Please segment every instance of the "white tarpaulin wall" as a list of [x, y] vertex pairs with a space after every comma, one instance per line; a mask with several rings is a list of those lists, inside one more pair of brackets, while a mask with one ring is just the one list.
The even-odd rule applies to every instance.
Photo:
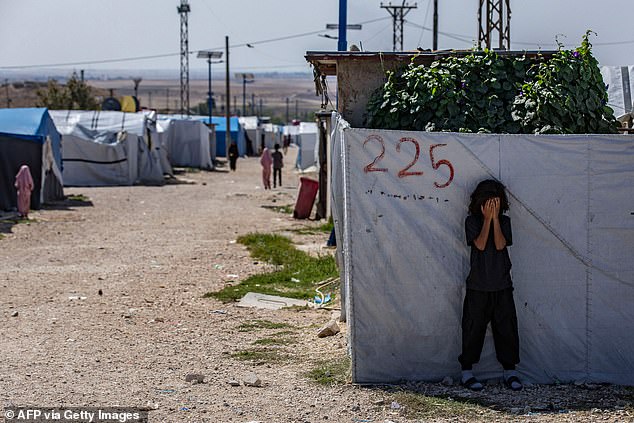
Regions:
[[[634, 385], [634, 183], [634, 137], [620, 135], [566, 136], [510, 136], [353, 129], [340, 120], [333, 133], [333, 202], [338, 241], [343, 240], [343, 276], [353, 364], [353, 381], [363, 383], [393, 382], [403, 379], [436, 381], [459, 373], [462, 304], [469, 265], [469, 251], [465, 241], [464, 225], [470, 193], [481, 179], [499, 178], [508, 188], [514, 242], [510, 250], [520, 337], [521, 359], [518, 369], [525, 379], [541, 383], [576, 381], [603, 382]], [[480, 362], [474, 369], [477, 376], [485, 378], [501, 375], [501, 367], [496, 361], [490, 332]], [[450, 166], [455, 173], [450, 180]]]
[[[99, 134], [77, 125], [69, 132], [64, 132], [63, 138], [64, 182], [66, 186], [110, 186], [133, 185], [139, 176], [138, 162], [139, 146], [145, 144], [137, 135], [125, 132], [118, 133], [106, 132]], [[159, 174], [161, 181], [163, 174]]]

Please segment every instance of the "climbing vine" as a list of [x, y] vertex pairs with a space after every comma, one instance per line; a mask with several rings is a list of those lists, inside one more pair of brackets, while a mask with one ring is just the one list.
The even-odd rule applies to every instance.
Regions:
[[417, 66], [412, 63], [401, 73], [389, 72], [386, 83], [373, 94], [367, 106], [368, 126], [372, 128], [436, 131], [511, 133], [615, 133], [618, 126], [611, 109], [607, 105], [607, 93], [596, 60], [592, 55], [588, 31], [584, 36], [580, 47], [570, 50], [559, 49], [550, 59], [502, 56], [492, 51], [475, 52], [463, 57], [449, 57], [435, 62], [429, 66]]

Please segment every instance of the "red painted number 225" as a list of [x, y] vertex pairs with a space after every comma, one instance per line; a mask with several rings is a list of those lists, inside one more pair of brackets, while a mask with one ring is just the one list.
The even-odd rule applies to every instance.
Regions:
[[[397, 153], [401, 152], [401, 144], [408, 142], [413, 144], [415, 148], [415, 154], [413, 160], [402, 169], [398, 171], [397, 176], [401, 178], [424, 175], [422, 171], [409, 171], [418, 161], [420, 153], [420, 147], [419, 143], [416, 139], [408, 137], [402, 137], [398, 142], [396, 146]], [[440, 147], [446, 146], [446, 144], [434, 144], [429, 147], [429, 156], [433, 170], [437, 170], [443, 165], [448, 167], [449, 171], [449, 179], [444, 183], [433, 182], [437, 188], [444, 188], [450, 185], [454, 177], [454, 169], [452, 164], [446, 159], [436, 160], [434, 150]], [[385, 152], [385, 144], [383, 138], [378, 135], [370, 135], [364, 142], [364, 148], [369, 142], [378, 143], [381, 149], [379, 154], [375, 157], [373, 161], [364, 167], [364, 172], [388, 172], [387, 168], [376, 167], [380, 161], [384, 158]]]

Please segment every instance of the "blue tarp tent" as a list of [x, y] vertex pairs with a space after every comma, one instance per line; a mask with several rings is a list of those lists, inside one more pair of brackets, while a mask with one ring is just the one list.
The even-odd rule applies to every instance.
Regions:
[[[220, 157], [226, 157], [226, 118], [213, 116], [212, 118], [212, 122], [215, 126], [216, 134], [216, 155]], [[237, 143], [240, 156], [246, 156], [246, 142], [244, 133], [244, 129], [240, 125], [238, 117], [230, 117], [230, 123], [231, 139]], [[208, 122], [208, 118], [206, 118], [204, 122]]]
[[7, 210], [15, 208], [17, 204], [16, 190], [14, 186], [15, 176], [22, 165], [28, 165], [30, 169], [35, 185], [31, 199], [31, 208], [38, 209], [43, 202], [58, 200], [63, 198], [61, 138], [46, 108], [19, 108], [17, 109], [0, 109], [0, 209]]

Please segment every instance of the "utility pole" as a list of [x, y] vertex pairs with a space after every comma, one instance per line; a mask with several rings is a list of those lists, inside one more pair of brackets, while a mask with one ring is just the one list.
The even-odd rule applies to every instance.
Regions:
[[226, 71], [226, 105], [225, 114], [226, 120], [225, 143], [225, 151], [227, 159], [229, 158], [228, 150], [231, 143], [230, 120], [230, 114], [231, 116], [230, 107], [230, 82], [229, 47], [229, 37], [225, 35], [225, 49]]
[[249, 83], [253, 83], [254, 81], [254, 74], [252, 73], [237, 73], [235, 74], [236, 78], [242, 78], [243, 91], [242, 102], [242, 116], [246, 116], [246, 84]]
[[5, 78], [5, 82], [6, 96], [7, 108], [10, 108], [11, 106], [11, 101], [12, 101], [9, 95], [9, 82], [8, 77], [6, 80]]
[[180, 102], [181, 114], [185, 114], [189, 115], [190, 111], [189, 82], [189, 59], [188, 36], [188, 14], [191, 10], [187, 0], [181, 0], [180, 6], [176, 7], [180, 17]]
[[297, 119], [299, 117], [298, 114], [298, 101], [296, 98], [295, 103], [295, 110], [294, 119]]
[[138, 88], [142, 79], [143, 78], [138, 77], [137, 78], [133, 78], [134, 90], [134, 95], [138, 100]]
[[438, 50], [438, 0], [434, 0], [433, 21], [433, 45], [432, 50], [434, 51]]
[[261, 97], [259, 100], [259, 116], [262, 116], [263, 112], [263, 101]]
[[256, 94], [252, 93], [251, 100], [251, 115], [254, 116], [256, 115], [255, 108], [255, 95]]
[[347, 51], [347, 0], [339, 0], [339, 16], [338, 39], [338, 51]]
[[287, 125], [289, 121], [289, 101], [290, 101], [288, 97], [286, 97], [286, 121]]
[[[406, 0], [404, 0], [400, 6], [390, 4], [391, 2], [387, 5], [381, 3], [380, 7], [387, 10], [392, 17], [393, 21], [393, 51], [403, 51], [403, 29], [404, 19], [411, 9], [418, 8], [415, 2], [413, 6], [406, 4]], [[400, 46], [399, 50], [396, 49]]]
[[496, 48], [493, 43], [493, 35], [496, 31], [498, 35], [498, 42], [497, 49], [504, 50], [502, 49], [510, 50], [510, 21], [511, 15], [510, 4], [510, 0], [479, 0], [478, 19], [479, 26], [478, 45], [480, 49], [485, 48], [487, 49]]

